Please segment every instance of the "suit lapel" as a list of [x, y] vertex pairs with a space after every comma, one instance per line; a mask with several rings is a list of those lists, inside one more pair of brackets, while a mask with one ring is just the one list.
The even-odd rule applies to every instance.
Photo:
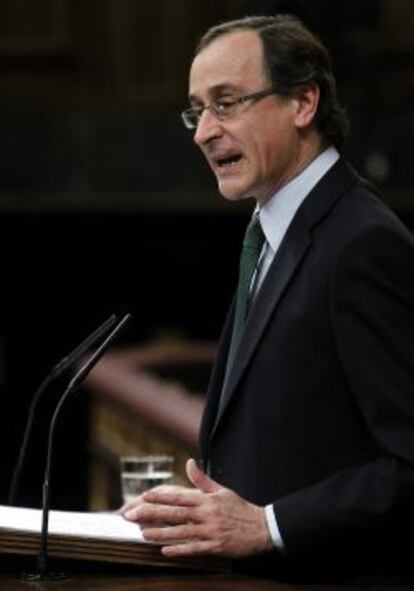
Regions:
[[289, 234], [289, 240], [284, 240], [275, 257], [253, 305], [241, 338], [232, 368], [231, 368], [225, 389], [222, 393], [222, 399], [213, 432], [217, 426], [230, 401], [241, 378], [248, 365], [272, 314], [279, 302], [296, 270], [307, 251], [311, 243], [308, 230], [300, 223], [296, 223]]
[[214, 362], [210, 377], [205, 406], [201, 423], [199, 437], [200, 448], [204, 459], [207, 455], [208, 441], [217, 417], [217, 410], [219, 403], [226, 367], [227, 355], [230, 345], [235, 309], [236, 296], [234, 297], [226, 318], [218, 346], [218, 354]]
[[[312, 231], [315, 225], [327, 216], [345, 190], [357, 181], [357, 175], [343, 160], [339, 160], [311, 192], [298, 211], [287, 232], [266, 276], [249, 315], [227, 382], [225, 391], [221, 392], [223, 399], [218, 412], [218, 400], [224, 372], [223, 367], [223, 359], [216, 372], [210, 391], [215, 391], [215, 397], [209, 396], [210, 406], [208, 414], [208, 425], [204, 423], [203, 428], [213, 436], [257, 347], [261, 337], [270, 319], [300, 264], [304, 262], [306, 254], [312, 243]], [[228, 326], [223, 334], [228, 335], [231, 330]], [[217, 411], [215, 423], [213, 414]], [[213, 397], [215, 403], [210, 403]]]

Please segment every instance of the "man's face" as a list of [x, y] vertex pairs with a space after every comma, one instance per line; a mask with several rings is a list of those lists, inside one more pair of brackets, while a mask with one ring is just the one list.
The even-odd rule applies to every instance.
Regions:
[[[264, 203], [297, 173], [298, 135], [295, 123], [295, 99], [282, 98], [277, 95], [270, 95], [257, 101], [248, 101], [240, 105], [240, 110], [235, 117], [221, 122], [207, 108], [203, 113], [193, 139], [203, 152], [217, 179], [220, 192], [230, 201], [254, 196], [258, 203]], [[214, 40], [195, 57], [190, 72], [190, 101], [193, 107], [207, 106], [211, 101], [226, 97], [236, 98], [243, 95], [266, 89], [271, 86], [264, 72], [261, 40], [256, 31], [233, 31]]]

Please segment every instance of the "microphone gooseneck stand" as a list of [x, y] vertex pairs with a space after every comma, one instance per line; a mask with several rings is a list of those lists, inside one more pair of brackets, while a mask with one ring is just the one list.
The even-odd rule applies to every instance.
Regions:
[[60, 573], [54, 573], [48, 570], [48, 525], [49, 521], [50, 477], [54, 437], [57, 420], [64, 405], [69, 397], [80, 385], [83, 380], [102, 356], [115, 338], [130, 319], [130, 314], [126, 314], [116, 325], [115, 327], [98, 348], [85, 363], [71, 380], [59, 401], [52, 417], [49, 430], [46, 462], [44, 475], [42, 503], [42, 520], [40, 536], [40, 545], [39, 552], [37, 556], [37, 571], [34, 573], [23, 573], [22, 578], [32, 581], [39, 580], [56, 581], [66, 577]]
[[37, 389], [31, 402], [17, 461], [12, 476], [8, 497], [8, 505], [14, 505], [16, 501], [16, 494], [32, 428], [35, 412], [43, 393], [48, 388], [49, 384], [59, 377], [75, 362], [90, 349], [90, 347], [106, 333], [116, 323], [117, 317], [113, 314], [92, 333], [81, 342], [76, 348], [60, 361], [55, 366]]

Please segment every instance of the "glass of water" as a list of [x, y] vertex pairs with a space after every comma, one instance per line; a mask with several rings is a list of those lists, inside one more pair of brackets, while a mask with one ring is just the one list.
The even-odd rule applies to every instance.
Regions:
[[159, 485], [171, 482], [173, 475], [173, 468], [174, 460], [173, 456], [165, 455], [150, 455], [146, 456], [123, 456], [120, 458], [121, 468], [121, 486], [123, 501], [124, 504], [129, 502], [147, 490]]

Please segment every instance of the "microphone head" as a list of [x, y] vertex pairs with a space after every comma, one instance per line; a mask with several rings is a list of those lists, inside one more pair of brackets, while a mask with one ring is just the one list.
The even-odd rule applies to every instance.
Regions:
[[117, 314], [113, 314], [108, 318], [96, 329], [89, 335], [74, 349], [65, 357], [55, 365], [51, 372], [50, 377], [54, 379], [62, 375], [71, 365], [75, 363], [98, 341], [114, 326], [118, 319]]

